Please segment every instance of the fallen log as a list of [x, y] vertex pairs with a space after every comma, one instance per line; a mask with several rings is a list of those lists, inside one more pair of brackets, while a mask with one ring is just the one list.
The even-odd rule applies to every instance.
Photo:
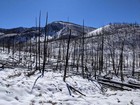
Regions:
[[111, 83], [100, 81], [97, 82], [103, 85], [105, 85], [111, 87], [116, 88], [120, 90], [126, 90], [130, 91], [131, 89], [118, 85]]
[[72, 90], [84, 96], [87, 96], [73, 87], [66, 83], [67, 87], [68, 87], [69, 93], [71, 96], [71, 91], [69, 90]]
[[120, 85], [123, 87], [124, 86], [134, 89], [140, 89], [140, 86], [132, 84], [122, 83], [124, 82], [119, 82], [115, 81], [102, 78], [98, 78], [98, 82], [103, 82], [101, 81], [108, 83], [106, 82], [111, 83], [112, 83]]

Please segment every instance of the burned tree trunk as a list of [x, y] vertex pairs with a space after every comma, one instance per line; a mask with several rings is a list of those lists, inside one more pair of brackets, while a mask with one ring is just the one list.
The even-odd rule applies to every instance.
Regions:
[[135, 49], [133, 47], [133, 56], [132, 69], [132, 76], [134, 76], [135, 70]]
[[82, 50], [81, 54], [82, 53], [81, 57], [81, 61], [82, 71], [82, 75], [84, 79], [84, 19], [83, 21], [83, 29], [82, 42]]
[[48, 42], [47, 38], [48, 40], [47, 35], [47, 25], [48, 19], [48, 15], [47, 13], [46, 20], [45, 32], [44, 45], [44, 56], [43, 63], [42, 76], [44, 76], [45, 67], [46, 61], [47, 49], [47, 40]]
[[99, 74], [100, 76], [102, 71], [103, 73], [103, 68], [104, 64], [103, 61], [104, 49], [104, 34], [103, 36], [104, 32], [101, 36], [101, 46], [100, 51], [99, 64]]
[[123, 54], [124, 46], [124, 42], [123, 40], [121, 47], [120, 60], [119, 64], [120, 68], [121, 81], [124, 81], [123, 72]]
[[[36, 59], [35, 63], [36, 61], [36, 65], [35, 69], [37, 70], [38, 63], [37, 62], [38, 54], [37, 50], [38, 52], [38, 48], [37, 44], [38, 46], [37, 41], [37, 34], [36, 34], [35, 38], [36, 40], [35, 45], [36, 49], [35, 47], [36, 51], [36, 57], [35, 61]], [[36, 30], [38, 33], [37, 26], [37, 18], [36, 21]]]
[[39, 65], [39, 71], [41, 74], [40, 61], [40, 43], [41, 31], [41, 26], [40, 28], [41, 22], [41, 13], [40, 11], [39, 20], [39, 33], [38, 46], [38, 53], [39, 63], [38, 67]]
[[5, 48], [5, 40], [3, 39], [2, 43], [3, 47], [3, 52]]
[[68, 65], [69, 55], [69, 48], [71, 35], [71, 31], [70, 29], [70, 34], [68, 39], [67, 48], [66, 57], [66, 61], [65, 65], [64, 74], [63, 80], [65, 83], [67, 70]]
[[59, 43], [59, 48], [57, 60], [56, 70], [58, 70], [58, 66], [61, 59], [61, 40]]

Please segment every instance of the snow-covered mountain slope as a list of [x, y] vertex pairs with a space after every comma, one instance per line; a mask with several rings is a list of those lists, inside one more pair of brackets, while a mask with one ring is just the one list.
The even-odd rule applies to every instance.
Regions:
[[4, 29], [0, 28], [0, 42], [3, 43], [4, 42], [9, 43], [13, 43], [13, 39], [15, 43], [19, 43], [17, 42], [21, 43], [27, 41], [32, 38], [36, 35], [37, 35], [37, 32], [35, 27], [28, 28], [22, 27], [18, 27], [16, 28], [8, 29]]
[[23, 27], [18, 27], [16, 28], [6, 29], [0, 28], [0, 32], [4, 33], [5, 34], [17, 33], [20, 34], [18, 33], [22, 33], [34, 31], [37, 29], [34, 27], [29, 28]]
[[[101, 34], [107, 35], [120, 36], [126, 36], [125, 34], [129, 35], [129, 38], [127, 38], [131, 41], [133, 38], [133, 34], [137, 35], [139, 38], [140, 29], [140, 25], [136, 24], [134, 24], [119, 23], [115, 24], [110, 24], [96, 29], [92, 27], [90, 27], [84, 26], [84, 34], [86, 34], [85, 37], [90, 37], [95, 36]], [[81, 25], [76, 24], [68, 22], [60, 21], [54, 21], [56, 22], [49, 23], [47, 27], [47, 35], [52, 37], [53, 38], [68, 38], [68, 34], [69, 36], [70, 32], [67, 30], [71, 29], [71, 32], [72, 37], [81, 36], [82, 36], [83, 32], [83, 26]], [[29, 28], [17, 27], [19, 28], [7, 29], [1, 29], [0, 27], [0, 39], [2, 43], [3, 38], [6, 41], [11, 41], [12, 38], [13, 40], [13, 36], [16, 40], [16, 42], [23, 42], [30, 39], [30, 38], [34, 38], [34, 37], [39, 35], [38, 32], [35, 27]], [[44, 37], [44, 29], [45, 28], [41, 27], [41, 34], [42, 40]], [[138, 39], [137, 37], [136, 39]]]
[[[63, 37], [69, 35], [69, 33], [68, 29], [71, 29], [71, 35], [73, 36], [77, 36], [82, 35], [83, 31], [83, 26], [81, 25], [76, 24], [68, 22], [58, 21], [54, 21], [56, 22], [53, 22], [49, 24], [48, 25], [48, 35], [53, 36], [59, 38], [59, 37]], [[84, 29], [84, 33], [87, 33], [92, 31], [96, 29], [92, 27], [89, 27], [85, 26]]]
[[113, 35], [118, 34], [123, 34], [132, 33], [133, 34], [135, 30], [135, 34], [139, 34], [140, 32], [140, 25], [136, 24], [132, 24], [122, 23], [117, 23], [115, 24], [109, 24], [102, 27], [96, 29], [88, 33], [87, 36], [97, 35], [102, 34], [115, 34]]
[[115, 24], [110, 24], [99, 28], [92, 31], [85, 35], [85, 37], [87, 37], [91, 39], [89, 40], [93, 39], [100, 42], [101, 38], [101, 36], [104, 36], [104, 40], [108, 42], [105, 42], [105, 44], [109, 42], [114, 42], [114, 44], [118, 46], [120, 45], [123, 40], [124, 42], [124, 44], [129, 46], [127, 47], [133, 46], [131, 45], [140, 46], [140, 25], [138, 24], [132, 24], [122, 23], [119, 23]]
[[[71, 29], [71, 35], [73, 36], [77, 36], [82, 35], [83, 31], [83, 26], [81, 25], [76, 24], [68, 22], [60, 21], [54, 21], [56, 22], [49, 23], [47, 26], [47, 35], [52, 37], [55, 38], [61, 38], [65, 37], [66, 38], [69, 34], [68, 28], [69, 29]], [[16, 42], [24, 42], [26, 40], [30, 39], [31, 36], [32, 38], [36, 36], [38, 36], [38, 30], [37, 32], [36, 27], [27, 28], [21, 27], [17, 27], [19, 28], [5, 29], [0, 28], [0, 40], [6, 39], [5, 40], [7, 41], [8, 39], [8, 41], [14, 37], [16, 40]], [[84, 33], [87, 33], [92, 31], [96, 29], [92, 27], [90, 27], [84, 26]], [[42, 38], [44, 35], [44, 31], [45, 33], [44, 29], [46, 28], [41, 27], [41, 34]]]

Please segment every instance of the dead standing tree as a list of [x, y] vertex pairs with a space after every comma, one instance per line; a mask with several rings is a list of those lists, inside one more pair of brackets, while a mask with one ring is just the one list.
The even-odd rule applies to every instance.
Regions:
[[3, 49], [3, 53], [5, 49], [5, 39], [3, 39], [2, 43]]
[[41, 12], [40, 10], [39, 19], [39, 32], [38, 45], [38, 53], [39, 65], [38, 64], [39, 68], [39, 72], [41, 73], [40, 62], [40, 43], [41, 31], [41, 26], [40, 28], [41, 22]]
[[[14, 42], [12, 43], [13, 45], [12, 45], [12, 57], [13, 57], [13, 62], [14, 62], [14, 57], [16, 57], [14, 55], [15, 54], [15, 36], [13, 36], [12, 41]], [[15, 66], [15, 65], [12, 65]], [[13, 63], [13, 64], [15, 64]]]
[[103, 28], [101, 35], [101, 44], [100, 49], [99, 62], [99, 74], [100, 76], [102, 71], [103, 73], [104, 60], [103, 62], [104, 58], [104, 32], [105, 32]]
[[66, 60], [65, 64], [64, 75], [63, 79], [64, 83], [66, 79], [67, 70], [69, 58], [69, 48], [71, 35], [71, 28], [70, 30], [70, 34], [68, 38], [67, 49], [66, 55], [66, 59], [65, 62]]
[[[121, 31], [119, 36], [118, 36], [120, 40], [119, 39], [120, 43], [120, 50], [119, 61], [118, 72], [120, 70], [121, 81], [124, 81], [124, 76], [123, 71], [124, 59], [123, 61], [124, 57], [124, 50], [125, 42], [126, 38], [125, 40], [126, 37], [125, 36], [127, 35], [127, 31], [125, 29], [123, 34]], [[119, 32], [118, 33], [119, 35]]]
[[[57, 60], [56, 70], [58, 70], [59, 63], [62, 62], [61, 59], [61, 41], [57, 43], [59, 43], [59, 48]], [[61, 72], [61, 69], [60, 70]]]
[[43, 63], [42, 76], [44, 76], [45, 66], [46, 62], [47, 50], [47, 43], [48, 41], [47, 30], [48, 16], [48, 12], [46, 18], [45, 32], [44, 45], [44, 54]]
[[77, 49], [76, 56], [77, 54], [76, 61], [76, 70], [78, 74], [79, 70], [79, 67], [80, 63], [79, 65], [81, 55], [80, 52], [81, 52], [80, 48], [81, 50], [81, 46], [80, 42], [81, 44], [81, 39], [78, 40], [79, 43], [77, 43]]
[[82, 52], [81, 59], [81, 63], [82, 69], [82, 73], [83, 79], [85, 77], [84, 74], [84, 35], [85, 37], [84, 32], [84, 19], [83, 22], [83, 27], [82, 40], [82, 50], [81, 54]]
[[37, 63], [38, 64], [37, 62], [38, 54], [37, 50], [38, 52], [38, 48], [37, 44], [38, 46], [37, 41], [37, 36], [38, 32], [37, 23], [37, 17], [36, 19], [36, 30], [37, 34], [35, 35], [36, 43], [35, 41], [36, 45], [35, 43], [36, 49], [35, 47], [36, 51], [36, 60], [35, 58], [36, 62], [35, 60], [36, 64], [36, 67], [35, 67], [37, 71], [37, 65], [38, 67]]

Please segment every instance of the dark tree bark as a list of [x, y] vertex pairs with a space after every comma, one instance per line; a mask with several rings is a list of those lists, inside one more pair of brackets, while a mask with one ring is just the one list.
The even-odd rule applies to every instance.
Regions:
[[80, 55], [81, 49], [80, 51], [81, 47], [81, 43], [80, 45], [81, 41], [81, 39], [78, 40], [79, 43], [77, 51], [76, 66], [77, 74], [79, 71], [79, 65], [81, 54]]
[[56, 70], [58, 70], [58, 66], [61, 59], [61, 40], [59, 43], [59, 48], [57, 60]]
[[3, 52], [5, 49], [5, 42], [4, 38], [2, 42], [3, 46]]
[[71, 35], [71, 28], [70, 30], [70, 34], [68, 40], [67, 47], [66, 60], [65, 66], [64, 73], [63, 81], [65, 82], [66, 78], [67, 70], [69, 58], [69, 48]]
[[81, 54], [82, 53], [81, 57], [81, 61], [82, 71], [82, 75], [84, 79], [84, 19], [83, 21], [83, 29], [82, 42], [82, 50]]
[[47, 40], [48, 42], [47, 38], [48, 40], [47, 35], [47, 29], [48, 19], [48, 15], [47, 13], [46, 20], [45, 32], [44, 45], [44, 56], [43, 63], [42, 76], [44, 76], [45, 67], [46, 61], [47, 49]]
[[40, 62], [41, 64], [40, 59], [40, 54], [41, 56], [40, 52], [41, 48], [40, 50], [40, 43], [41, 31], [41, 26], [40, 28], [41, 22], [41, 13], [40, 11], [39, 20], [39, 33], [38, 46], [38, 53], [39, 63], [38, 67], [39, 65], [39, 71], [41, 74]]
[[124, 81], [123, 70], [123, 56], [124, 46], [124, 42], [123, 40], [121, 47], [120, 60], [119, 64], [120, 68], [121, 81]]
[[133, 47], [133, 56], [132, 69], [132, 76], [134, 76], [135, 70], [135, 49]]
[[[35, 35], [36, 43], [35, 42], [36, 49], [35, 47], [36, 51], [36, 60], [35, 58], [36, 62], [35, 60], [36, 64], [36, 67], [35, 67], [37, 71], [38, 62], [37, 64], [38, 56], [38, 48], [37, 44], [38, 46], [37, 41], [37, 34]], [[36, 31], [38, 34], [37, 23], [37, 17], [36, 20]]]
[[76, 45], [76, 40], [74, 40], [74, 44], [73, 48], [74, 46], [73, 51], [73, 68], [75, 65], [75, 61], [76, 51], [75, 53]]
[[103, 57], [104, 53], [104, 32], [101, 36], [101, 47], [100, 51], [99, 64], [99, 74], [100, 76], [102, 71], [103, 73], [103, 69], [104, 63], [103, 64], [104, 60], [103, 62], [104, 55]]
[[21, 59], [21, 43], [18, 43], [18, 47], [19, 55], [19, 63]]
[[15, 37], [13, 35], [12, 41], [13, 41], [12, 45], [13, 43], [12, 48], [12, 54], [14, 59], [15, 46]]

